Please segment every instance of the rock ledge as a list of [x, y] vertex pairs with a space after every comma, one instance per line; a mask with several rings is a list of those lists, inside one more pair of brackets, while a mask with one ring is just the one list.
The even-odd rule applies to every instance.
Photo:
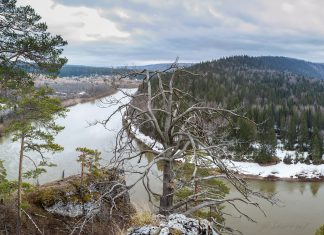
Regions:
[[174, 234], [181, 235], [179, 234], [194, 235], [218, 235], [211, 226], [209, 221], [205, 220], [200, 220], [189, 218], [182, 214], [170, 214], [167, 218], [161, 215], [157, 216], [159, 221], [157, 225], [146, 225], [142, 227], [129, 229], [127, 235], [167, 235]]

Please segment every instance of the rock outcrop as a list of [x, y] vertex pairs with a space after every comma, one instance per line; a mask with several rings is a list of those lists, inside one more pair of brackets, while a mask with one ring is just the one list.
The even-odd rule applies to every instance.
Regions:
[[177, 235], [183, 234], [188, 235], [218, 235], [207, 220], [200, 220], [189, 218], [182, 214], [172, 214], [167, 217], [161, 216], [159, 214], [157, 221], [159, 222], [155, 225], [147, 225], [142, 227], [129, 229], [127, 235], [166, 235], [172, 234]]
[[[82, 182], [79, 176], [71, 176], [67, 178], [36, 187], [32, 187], [24, 192], [23, 197], [25, 205], [24, 213], [28, 214], [23, 221], [22, 228], [22, 235], [39, 234], [41, 230], [43, 234], [60, 235], [69, 235], [73, 229], [73, 234], [80, 234], [85, 235], [89, 234], [104, 235], [120, 234], [121, 230], [128, 228], [132, 215], [135, 211], [131, 204], [128, 193], [121, 193], [125, 191], [125, 180], [122, 172], [112, 169], [104, 169], [99, 176], [85, 175]], [[16, 234], [16, 214], [15, 197], [12, 200], [4, 202], [0, 207], [0, 234]]]

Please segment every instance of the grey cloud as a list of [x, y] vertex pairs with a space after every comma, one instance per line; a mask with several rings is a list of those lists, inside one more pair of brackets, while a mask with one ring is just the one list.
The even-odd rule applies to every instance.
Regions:
[[[129, 0], [121, 1], [94, 0], [90, 1], [84, 0], [55, 0], [56, 3], [72, 6], [84, 6], [99, 9], [101, 16], [115, 23], [118, 29], [131, 34], [130, 39], [117, 41], [109, 39], [92, 42], [87, 42], [77, 45], [70, 45], [67, 50], [71, 57], [70, 63], [109, 64], [113, 65], [130, 63], [134, 61], [145, 60], [172, 60], [177, 56], [185, 60], [198, 61], [236, 54], [265, 55], [280, 55], [302, 57], [316, 61], [323, 60], [324, 34], [319, 30], [314, 32], [314, 28], [291, 26], [289, 22], [291, 16], [280, 13], [284, 20], [280, 24], [275, 19], [281, 10], [282, 1], [254, 0], [223, 0], [219, 1], [205, 0], [143, 1], [133, 1]], [[287, 0], [287, 2], [300, 7], [300, 1]], [[121, 16], [119, 11], [123, 11], [128, 17]], [[273, 13], [274, 20], [270, 18]], [[86, 59], [92, 59], [87, 63]]]

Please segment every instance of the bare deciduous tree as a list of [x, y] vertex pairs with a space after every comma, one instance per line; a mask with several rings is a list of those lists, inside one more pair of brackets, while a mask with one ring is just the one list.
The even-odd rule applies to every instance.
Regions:
[[[259, 205], [250, 198], [257, 196], [263, 198], [274, 204], [277, 200], [250, 189], [246, 182], [237, 176], [229, 168], [230, 161], [229, 157], [232, 153], [229, 148], [235, 143], [227, 138], [231, 124], [231, 118], [242, 118], [249, 120], [235, 111], [209, 105], [204, 102], [197, 100], [188, 93], [180, 89], [175, 85], [175, 81], [187, 75], [194, 76], [200, 76], [177, 66], [177, 61], [169, 68], [163, 71], [152, 72], [145, 70], [129, 74], [121, 77], [134, 77], [143, 79], [142, 85], [135, 94], [120, 90], [125, 95], [119, 99], [108, 99], [101, 101], [104, 107], [119, 106], [102, 123], [105, 127], [117, 113], [123, 116], [123, 127], [117, 134], [113, 158], [110, 163], [110, 168], [129, 176], [130, 180], [125, 184], [119, 181], [111, 182], [109, 187], [104, 190], [94, 208], [84, 216], [70, 234], [74, 234], [78, 229], [80, 234], [86, 225], [91, 222], [97, 215], [92, 211], [101, 211], [97, 209], [102, 206], [104, 201], [109, 202], [110, 208], [100, 208], [105, 211], [110, 210], [109, 215], [118, 210], [116, 201], [131, 191], [138, 183], [142, 183], [147, 193], [149, 201], [157, 208], [159, 213], [166, 215], [175, 212], [179, 212], [189, 215], [206, 215], [214, 224], [215, 231], [234, 234], [239, 232], [225, 225], [223, 218], [222, 206], [226, 204], [233, 207], [239, 215], [253, 221], [246, 213], [237, 206], [237, 202], [257, 207], [263, 212]], [[139, 147], [137, 135], [139, 129], [149, 133], [153, 137], [150, 143], [146, 142], [146, 147]], [[225, 197], [228, 191], [225, 180], [240, 192], [241, 197], [229, 198]], [[152, 180], [153, 171], [156, 167], [161, 170], [161, 174], [156, 176], [161, 183], [161, 190], [156, 190], [156, 181]], [[145, 160], [146, 155], [152, 156]]]
[[[274, 198], [252, 191], [245, 181], [235, 175], [228, 167], [230, 161], [227, 157], [231, 155], [230, 146], [235, 143], [226, 138], [230, 127], [232, 118], [247, 118], [238, 114], [235, 110], [230, 110], [220, 107], [210, 106], [202, 101], [198, 101], [187, 92], [182, 90], [175, 86], [175, 81], [188, 75], [195, 76], [199, 79], [199, 75], [178, 67], [177, 62], [164, 71], [158, 71], [152, 72], [145, 70], [126, 75], [143, 78], [143, 83], [139, 90], [136, 94], [129, 94], [121, 90], [125, 96], [118, 100], [108, 100], [106, 104], [118, 104], [119, 108], [108, 117], [102, 124], [106, 125], [116, 113], [124, 115], [124, 124], [117, 136], [114, 157], [111, 162], [116, 167], [120, 168], [139, 177], [124, 189], [127, 191], [134, 187], [137, 183], [142, 182], [148, 194], [150, 202], [154, 198], [159, 197], [158, 209], [160, 214], [167, 214], [180, 211], [185, 214], [193, 214], [205, 208], [214, 210], [221, 216], [220, 205], [228, 204], [234, 207], [241, 216], [254, 221], [234, 204], [239, 201], [260, 208], [258, 203], [252, 201], [250, 196], [259, 196], [275, 204]], [[151, 130], [155, 140], [149, 147], [140, 150], [133, 144], [136, 137], [132, 135], [135, 129], [141, 129]], [[225, 198], [220, 185], [205, 187], [201, 186], [213, 180], [220, 182], [227, 181], [231, 184], [243, 195], [237, 198]], [[150, 179], [150, 171], [158, 164], [162, 165], [162, 189], [160, 193], [153, 190]], [[127, 163], [135, 160], [141, 164], [144, 154], [153, 154], [154, 158], [137, 167], [126, 168]], [[220, 230], [234, 231], [214, 219], [216, 227]], [[177, 197], [177, 193], [187, 189], [186, 197]], [[125, 103], [125, 98], [131, 99], [131, 102]], [[191, 177], [183, 177], [189, 173]]]

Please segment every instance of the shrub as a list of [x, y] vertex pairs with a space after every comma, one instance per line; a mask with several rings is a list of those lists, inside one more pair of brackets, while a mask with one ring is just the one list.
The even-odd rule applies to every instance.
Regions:
[[283, 161], [285, 164], [289, 164], [289, 165], [293, 163], [293, 159], [292, 159], [291, 155], [287, 154], [287, 156], [286, 154], [283, 160]]
[[315, 233], [315, 235], [324, 235], [324, 225], [323, 225], [317, 229]]
[[311, 164], [309, 155], [304, 161], [304, 163], [308, 165]]
[[44, 206], [47, 207], [51, 206], [61, 200], [62, 196], [62, 192], [59, 190], [55, 188], [46, 188], [44, 189], [39, 189], [33, 196], [34, 203], [40, 206]]
[[320, 159], [315, 159], [311, 162], [315, 165], [317, 165], [324, 164], [324, 160]]
[[254, 156], [254, 161], [259, 164], [262, 165], [272, 164], [276, 164], [281, 161], [277, 158], [277, 157], [270, 155], [262, 153], [256, 153], [258, 154]]

